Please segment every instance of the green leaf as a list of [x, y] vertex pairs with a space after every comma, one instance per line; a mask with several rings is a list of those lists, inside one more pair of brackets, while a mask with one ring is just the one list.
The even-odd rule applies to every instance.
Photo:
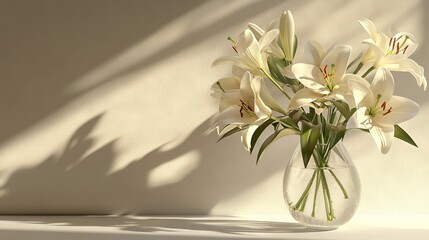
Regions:
[[312, 155], [320, 134], [320, 124], [316, 125], [303, 121], [302, 124], [302, 128], [300, 137], [301, 151], [303, 159], [304, 165], [306, 168]]
[[405, 130], [404, 130], [398, 125], [394, 125], [394, 137], [395, 137], [404, 141], [416, 147], [418, 147], [416, 143], [414, 141], [408, 134]]
[[272, 56], [270, 56], [267, 61], [270, 72], [273, 77], [278, 81], [284, 84], [290, 85], [294, 84], [294, 80], [289, 78], [285, 77], [281, 71], [281, 69], [282, 69], [287, 66], [286, 62], [282, 59], [279, 59]]
[[356, 110], [357, 109], [352, 109], [351, 111], [348, 105], [349, 104], [339, 101], [333, 101], [333, 103], [335, 106], [346, 119], [346, 121], [351, 117]]
[[295, 128], [293, 129], [299, 130], [299, 128], [295, 122], [290, 118], [288, 117], [283, 117], [285, 118], [281, 118], [280, 121], [283, 125], [290, 128]]
[[328, 128], [331, 139], [329, 142], [329, 149], [327, 150], [331, 150], [340, 140], [344, 138], [346, 131], [346, 127], [342, 125], [336, 126], [329, 124], [327, 124], [327, 128]]
[[250, 152], [251, 153], [252, 153], [255, 145], [258, 139], [265, 129], [275, 121], [272, 119], [268, 119], [268, 120], [264, 122], [259, 126], [258, 127], [253, 134], [251, 139]]
[[221, 136], [217, 141], [218, 142], [225, 138], [234, 134], [243, 130], [244, 130], [244, 128], [236, 127], [232, 129]]
[[277, 131], [275, 132], [266, 139], [261, 146], [258, 152], [256, 163], [257, 165], [258, 163], [260, 158], [265, 149], [271, 144], [279, 133], [281, 131]]

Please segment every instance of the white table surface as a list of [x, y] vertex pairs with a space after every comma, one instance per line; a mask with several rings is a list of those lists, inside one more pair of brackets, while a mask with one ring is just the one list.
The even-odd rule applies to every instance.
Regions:
[[309, 231], [288, 216], [271, 216], [259, 215], [257, 216], [124, 216], [0, 216], [0, 240], [17, 240], [26, 239], [37, 240], [41, 239], [46, 240], [57, 239], [61, 240], [76, 239], [81, 240], [90, 239], [94, 240], [105, 239], [115, 239], [132, 240], [136, 239], [177, 240], [187, 239], [191, 240], [238, 239], [305, 239], [309, 240], [326, 239], [332, 240], [341, 239], [355, 239], [364, 240], [368, 239], [387, 240], [405, 239], [410, 240], [429, 240], [429, 216], [356, 216], [348, 223], [337, 230], [329, 231]]

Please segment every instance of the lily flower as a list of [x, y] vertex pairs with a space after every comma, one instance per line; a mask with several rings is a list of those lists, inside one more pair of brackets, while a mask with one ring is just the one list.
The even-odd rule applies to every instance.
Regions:
[[256, 75], [260, 75], [264, 72], [261, 71], [269, 72], [268, 68], [267, 63], [268, 54], [265, 52], [270, 44], [276, 39], [279, 31], [275, 29], [266, 32], [258, 41], [252, 31], [247, 29], [240, 34], [236, 43], [237, 56], [225, 56], [218, 59], [213, 62], [213, 66], [221, 64], [233, 64], [239, 67]]
[[[267, 26], [265, 30], [253, 23], [249, 23], [248, 27], [252, 32], [258, 41], [263, 35], [264, 37], [265, 33], [275, 29], [276, 23], [275, 21], [271, 21]], [[266, 51], [271, 54], [275, 56], [276, 58], [283, 59], [285, 58], [285, 55], [277, 40], [278, 38], [274, 39], [269, 46]], [[280, 29], [280, 33], [282, 32]]]
[[[295, 40], [295, 25], [293, 16], [291, 12], [287, 11], [282, 14], [280, 18], [280, 22], [279, 31], [278, 41], [273, 41], [270, 45], [268, 51], [276, 57], [280, 59], [285, 59], [291, 62], [294, 57], [294, 48], [296, 43]], [[275, 29], [275, 22], [271, 21], [268, 25], [265, 30], [253, 23], [249, 23], [249, 28], [258, 40], [267, 32]]]
[[[307, 105], [314, 107], [311, 103], [316, 100], [323, 102], [334, 100], [341, 100], [353, 106], [358, 104], [366, 94], [369, 89], [369, 83], [361, 77], [353, 74], [345, 74], [351, 51], [351, 46], [337, 46], [325, 55], [322, 48], [312, 48], [315, 51], [310, 51], [313, 57], [315, 65], [300, 63], [292, 65], [291, 70], [295, 77], [306, 87], [296, 92], [291, 101], [288, 110], [292, 110]], [[311, 47], [306, 49], [311, 50]]]
[[364, 64], [368, 63], [372, 63], [375, 69], [383, 68], [392, 71], [408, 72], [413, 75], [417, 82], [418, 86], [423, 86], [424, 90], [426, 90], [427, 84], [423, 67], [417, 64], [416, 62], [409, 58], [417, 48], [418, 44], [416, 43], [412, 34], [404, 32], [400, 32], [391, 37], [389, 37], [382, 32], [377, 31], [375, 26], [369, 19], [360, 19], [360, 23], [370, 36], [370, 38], [362, 42], [369, 45], [369, 49], [364, 55], [361, 62]]
[[419, 105], [413, 101], [403, 97], [393, 95], [394, 85], [393, 77], [389, 70], [379, 69], [375, 74], [371, 86], [371, 90], [360, 104], [359, 107], [349, 120], [347, 125], [347, 129], [368, 129], [381, 152], [385, 154], [390, 150], [394, 137], [394, 125], [401, 123], [414, 117], [419, 112]]
[[[227, 129], [231, 129], [231, 127], [241, 127], [246, 129], [242, 133], [242, 141], [246, 149], [249, 150], [251, 138], [258, 126], [273, 116], [273, 110], [285, 114], [287, 113], [276, 103], [265, 84], [263, 77], [257, 77], [253, 78], [250, 72], [246, 72], [240, 82], [240, 89], [233, 89], [222, 93], [221, 100], [219, 106], [219, 113], [216, 117], [215, 126], [222, 129], [228, 127]], [[218, 134], [222, 135], [226, 131], [222, 131]]]

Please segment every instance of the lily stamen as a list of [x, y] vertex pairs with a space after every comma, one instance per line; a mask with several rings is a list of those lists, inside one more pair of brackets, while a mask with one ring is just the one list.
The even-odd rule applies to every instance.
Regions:
[[[388, 50], [386, 54], [386, 56], [393, 55], [391, 54], [396, 54], [397, 56], [401, 51], [404, 55], [409, 45], [406, 45], [408, 39], [411, 37], [404, 35], [402, 35], [397, 38], [393, 37], [391, 37], [389, 41]], [[402, 42], [399, 42], [399, 40], [404, 36], [406, 36], [405, 37]]]
[[383, 113], [383, 117], [384, 116], [392, 112], [392, 107], [390, 107], [387, 112]]
[[386, 102], [382, 102], [384, 103], [381, 105], [381, 107], [383, 110], [384, 111], [386, 106]]
[[254, 110], [247, 104], [242, 100], [240, 100], [241, 104], [242, 105], [238, 105], [240, 106], [240, 110], [239, 110], [241, 118], [245, 117], [244, 116], [244, 115], [243, 111], [248, 114], [251, 115], [255, 115]]
[[408, 44], [403, 50], [403, 54], [405, 54], [406, 51], [409, 46]]

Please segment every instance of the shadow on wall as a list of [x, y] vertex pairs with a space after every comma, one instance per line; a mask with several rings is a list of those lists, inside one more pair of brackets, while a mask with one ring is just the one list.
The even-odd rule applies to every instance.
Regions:
[[[241, 9], [239, 14], [233, 13], [203, 29], [199, 29], [167, 46], [155, 56], [150, 56], [106, 79], [96, 86], [74, 94], [67, 94], [66, 90], [76, 79], [149, 36], [159, 28], [205, 2], [194, 0], [186, 0], [173, 8], [168, 8], [156, 1], [126, 1], [120, 4], [115, 1], [88, 1], [83, 4], [72, 1], [45, 0], [37, 3], [18, 1], [0, 3], [0, 23], [2, 58], [0, 65], [1, 82], [0, 99], [3, 126], [0, 133], [0, 144], [58, 110], [72, 100], [112, 80], [119, 75], [147, 67], [188, 48], [197, 42], [205, 40], [224, 27], [235, 23], [259, 12], [277, 5], [284, 1], [252, 2]], [[53, 154], [36, 166], [20, 169], [13, 173], [1, 188], [0, 209], [1, 214], [38, 213], [67, 214], [143, 213], [166, 213], [208, 213], [219, 201], [249, 188], [273, 174], [273, 169], [258, 170], [257, 175], [240, 177], [238, 172], [242, 163], [238, 161], [231, 163], [228, 152], [237, 151], [237, 145], [225, 145], [220, 153], [214, 146], [215, 139], [200, 136], [208, 127], [208, 120], [197, 127], [183, 143], [173, 149], [165, 150], [161, 146], [117, 172], [109, 173], [116, 159], [115, 139], [91, 152], [97, 141], [92, 132], [102, 118], [100, 114], [82, 125], [71, 137], [61, 154]], [[179, 182], [154, 188], [148, 185], [148, 175], [154, 169], [192, 151], [199, 153], [199, 166]], [[228, 2], [219, 1], [219, 6]]]
[[[167, 7], [172, 1], [123, 1], [119, 4], [113, 0], [102, 1], [92, 0], [83, 2], [47, 0], [33, 2], [19, 1], [0, 2], [0, 47], [2, 54], [0, 61], [0, 108], [2, 116], [2, 125], [5, 126], [0, 133], [0, 144], [56, 111], [75, 98], [132, 71], [144, 69], [195, 44], [208, 38], [226, 26], [230, 26], [259, 12], [277, 5], [284, 1], [263, 1], [251, 3], [240, 9], [240, 14], [233, 13], [208, 26], [194, 30], [152, 55], [139, 59], [130, 65], [98, 80], [97, 84], [75, 93], [68, 93], [68, 89], [76, 80], [137, 44], [143, 41], [167, 24], [208, 1], [196, 0], [184, 0], [172, 7]], [[216, 1], [220, 10], [231, 1]]]
[[[209, 119], [199, 126], [179, 145], [169, 150], [162, 150], [163, 146], [155, 149], [140, 159], [134, 161], [122, 169], [109, 173], [116, 159], [115, 146], [115, 139], [93, 151], [89, 151], [97, 140], [91, 133], [102, 118], [102, 114], [91, 119], [76, 130], [61, 154], [51, 156], [38, 165], [27, 168], [22, 168], [11, 174], [6, 183], [1, 187], [0, 210], [1, 214], [209, 214], [211, 209], [219, 202], [242, 192], [256, 185], [271, 176], [274, 170], [270, 163], [257, 166], [249, 159], [231, 159], [231, 153], [239, 149], [237, 138], [233, 139], [237, 144], [223, 144], [217, 147], [215, 134], [207, 136], [203, 134], [209, 126]], [[176, 182], [152, 188], [148, 183], [150, 172], [160, 166], [193, 151], [198, 154], [198, 166], [182, 179]], [[293, 146], [288, 146], [283, 151], [291, 154]], [[250, 172], [241, 170], [246, 166], [250, 167]], [[270, 161], [278, 166], [278, 161]]]
[[59, 1], [55, 0], [29, 1], [0, 1], [0, 48], [2, 55], [0, 59], [0, 108], [2, 116], [2, 128], [0, 134], [0, 144], [39, 121], [48, 116], [84, 92], [70, 94], [66, 91], [74, 81], [135, 44], [148, 37], [164, 25], [205, 2], [197, 0], [185, 0], [171, 8], [167, 8], [156, 1], [122, 1], [108, 0], [104, 1], [92, 0], [83, 2], [77, 1]]

